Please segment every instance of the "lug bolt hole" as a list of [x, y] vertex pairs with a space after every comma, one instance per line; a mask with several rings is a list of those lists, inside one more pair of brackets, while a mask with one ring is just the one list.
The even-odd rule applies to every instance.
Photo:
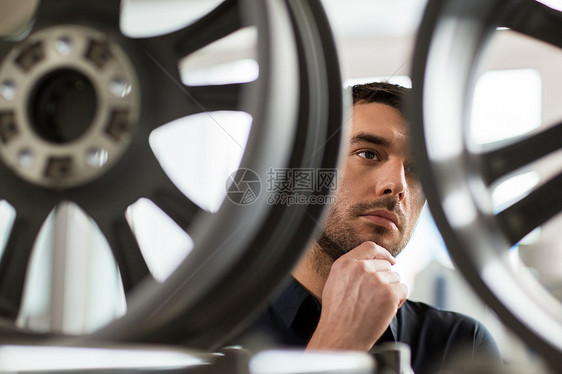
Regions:
[[101, 148], [93, 148], [88, 150], [86, 156], [86, 161], [89, 166], [93, 168], [101, 168], [107, 163], [108, 159], [108, 150]]
[[33, 165], [34, 161], [34, 157], [32, 151], [28, 149], [23, 149], [25, 150], [21, 150], [18, 154], [18, 161], [19, 165], [23, 168], [29, 168]]
[[109, 89], [112, 94], [116, 97], [122, 98], [127, 96], [131, 93], [132, 89], [131, 85], [123, 79], [121, 78], [113, 78], [109, 83]]
[[0, 86], [0, 96], [6, 100], [9, 101], [13, 100], [15, 96], [16, 92], [15, 84], [11, 81], [4, 81]]
[[72, 43], [69, 37], [61, 37], [55, 41], [54, 47], [57, 52], [62, 56], [67, 56], [71, 53], [72, 49]]

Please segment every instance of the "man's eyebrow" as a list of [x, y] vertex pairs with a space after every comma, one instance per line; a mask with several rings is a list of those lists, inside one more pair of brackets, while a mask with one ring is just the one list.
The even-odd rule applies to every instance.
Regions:
[[359, 143], [366, 142], [387, 147], [391, 146], [391, 142], [387, 139], [386, 138], [371, 134], [367, 133], [359, 133], [355, 135], [350, 139], [350, 144], [355, 144]]

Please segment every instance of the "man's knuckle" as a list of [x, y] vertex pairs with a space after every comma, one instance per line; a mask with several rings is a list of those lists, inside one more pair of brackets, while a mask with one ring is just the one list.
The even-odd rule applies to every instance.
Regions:
[[349, 264], [349, 259], [344, 256], [342, 256], [333, 263], [331, 268], [332, 268], [333, 271], [338, 271], [345, 268], [347, 264], [348, 262]]
[[381, 271], [391, 271], [392, 268], [390, 263], [388, 261], [384, 260], [375, 260], [376, 262], [376, 267]]

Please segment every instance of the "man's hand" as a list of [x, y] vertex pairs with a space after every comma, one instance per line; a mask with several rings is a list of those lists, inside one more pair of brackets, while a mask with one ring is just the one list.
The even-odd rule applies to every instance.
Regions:
[[405, 284], [401, 283], [399, 274], [391, 270], [395, 260], [386, 249], [371, 242], [364, 242], [334, 262], [323, 290], [322, 299], [322, 310], [318, 326], [306, 349], [332, 349], [368, 351], [382, 335], [407, 297], [407, 288]]

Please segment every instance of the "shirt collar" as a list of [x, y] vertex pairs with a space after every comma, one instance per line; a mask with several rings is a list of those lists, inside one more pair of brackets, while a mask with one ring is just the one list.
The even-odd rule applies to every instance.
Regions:
[[302, 304], [308, 297], [313, 297], [310, 293], [291, 276], [287, 285], [277, 299], [273, 302], [273, 308], [282, 321], [284, 325], [287, 329], [290, 328]]

